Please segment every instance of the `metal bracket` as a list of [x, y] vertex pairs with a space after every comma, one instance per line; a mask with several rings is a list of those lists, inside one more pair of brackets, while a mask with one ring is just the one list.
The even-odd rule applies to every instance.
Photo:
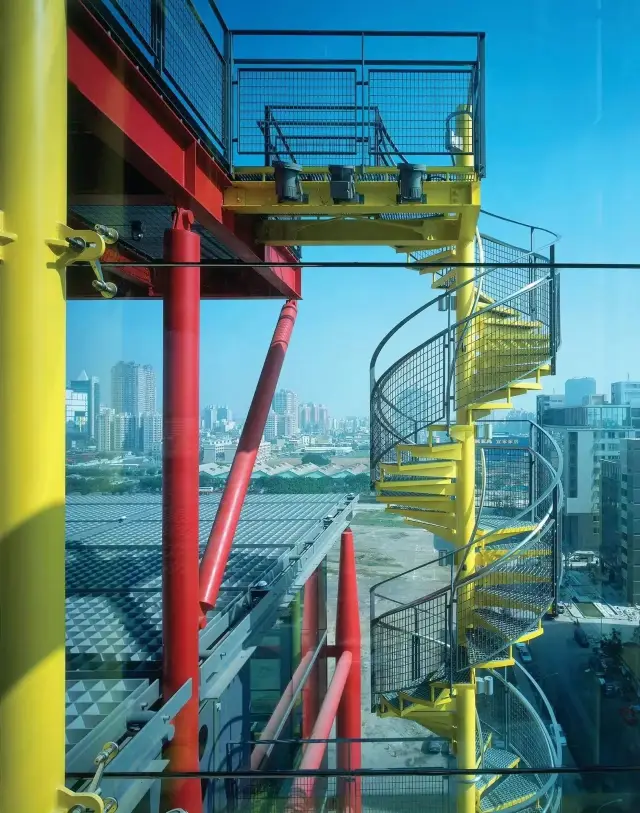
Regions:
[[65, 787], [59, 787], [57, 790], [57, 813], [68, 813], [76, 808], [85, 811], [87, 808], [95, 813], [108, 813], [109, 810], [113, 811], [113, 808], [107, 808], [103, 799], [96, 793], [81, 792], [77, 793]]
[[[103, 799], [100, 795], [100, 782], [107, 765], [118, 755], [119, 747], [117, 743], [109, 741], [105, 743], [100, 751], [94, 759], [94, 764], [96, 768], [95, 774], [86, 790], [81, 793], [75, 793], [65, 788], [59, 789], [59, 793], [72, 797], [73, 804], [64, 808], [67, 813], [86, 813], [87, 809], [91, 810], [95, 813], [115, 813], [118, 809], [118, 803], [114, 797], [108, 797]], [[96, 807], [95, 799], [99, 799], [99, 807]]]
[[3, 246], [9, 243], [17, 241], [17, 236], [15, 233], [4, 231], [4, 212], [0, 209], [0, 263], [3, 259]]
[[118, 239], [118, 233], [115, 229], [98, 224], [94, 226], [94, 230], [82, 230], [72, 229], [65, 224], [59, 223], [57, 237], [47, 240], [47, 244], [55, 251], [59, 253], [60, 260], [65, 266], [77, 262], [89, 262], [96, 278], [92, 281], [92, 285], [104, 298], [111, 299], [117, 294], [117, 288], [114, 283], [105, 281], [101, 267], [100, 260], [108, 244], [114, 244]]

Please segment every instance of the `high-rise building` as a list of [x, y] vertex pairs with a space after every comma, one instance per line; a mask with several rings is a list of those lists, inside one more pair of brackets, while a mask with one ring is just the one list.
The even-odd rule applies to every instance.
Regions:
[[202, 412], [203, 428], [207, 431], [213, 431], [217, 420], [217, 407], [214, 405], [205, 406]]
[[282, 389], [275, 393], [272, 406], [274, 412], [278, 415], [287, 418], [283, 425], [283, 432], [289, 433], [282, 435], [286, 437], [298, 434], [298, 398], [297, 394], [289, 390]]
[[95, 439], [96, 435], [95, 421], [100, 407], [100, 388], [99, 379], [94, 376], [89, 377], [84, 369], [82, 370], [76, 379], [70, 380], [68, 388], [75, 394], [85, 394], [87, 411], [84, 429], [88, 440]]
[[156, 375], [151, 365], [140, 365], [134, 362], [119, 361], [111, 370], [111, 395], [112, 407], [117, 417], [121, 415], [128, 416], [125, 422], [119, 420], [119, 424], [125, 425], [122, 449], [131, 451], [142, 450], [142, 431], [141, 416], [148, 413], [152, 414], [156, 412]]
[[322, 433], [328, 432], [330, 424], [329, 413], [327, 407], [321, 404], [318, 407], [318, 419], [317, 423], [318, 431]]
[[623, 588], [626, 593], [627, 601], [631, 604], [640, 604], [640, 534], [636, 533], [636, 527], [640, 527], [640, 439], [628, 439], [621, 442], [620, 455], [620, 494], [619, 515], [620, 547], [620, 566]]
[[611, 384], [611, 403], [617, 405], [629, 405], [635, 407], [640, 407], [640, 381], [632, 381], [629, 380], [625, 381], [615, 382]]
[[96, 418], [96, 438], [98, 451], [105, 452], [113, 451], [114, 420], [115, 412], [113, 409], [102, 407]]
[[274, 411], [270, 411], [265, 426], [264, 436], [266, 441], [270, 441], [275, 440], [278, 436], [278, 416]]
[[162, 447], [162, 414], [157, 412], [152, 413], [143, 413], [140, 420], [141, 445], [141, 449], [144, 454], [160, 454]]
[[77, 391], [68, 386], [65, 393], [65, 430], [67, 447], [85, 446], [89, 440], [88, 423], [89, 410], [88, 403], [88, 396], [87, 392]]
[[568, 379], [565, 383], [565, 393], [564, 400], [566, 406], [580, 406], [584, 404], [589, 396], [596, 395], [596, 382], [594, 378], [588, 377], [574, 378]]
[[112, 450], [117, 452], [126, 451], [134, 451], [138, 449], [140, 445], [139, 434], [139, 422], [137, 416], [127, 413], [114, 413], [113, 418], [112, 445]]
[[312, 404], [307, 403], [301, 406], [299, 410], [299, 426], [302, 431], [309, 431], [312, 429], [311, 410]]
[[601, 478], [603, 461], [619, 460], [621, 444], [625, 439], [640, 436], [640, 417], [634, 417], [632, 407], [607, 404], [594, 405], [553, 407], [548, 408], [539, 416], [539, 422], [556, 438], [563, 450], [563, 481], [565, 498], [563, 506], [563, 543], [568, 550], [599, 549], [602, 543], [601, 530]]
[[223, 421], [230, 422], [233, 420], [232, 415], [232, 410], [227, 406], [217, 406], [216, 411], [216, 421]]
[[143, 412], [156, 412], [156, 374], [151, 365], [141, 365], [134, 362], [119, 361], [111, 370], [111, 405], [116, 413], [140, 416]]

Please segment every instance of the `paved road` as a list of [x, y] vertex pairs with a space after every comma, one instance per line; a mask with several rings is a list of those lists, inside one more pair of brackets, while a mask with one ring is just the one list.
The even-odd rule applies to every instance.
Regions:
[[[574, 641], [572, 624], [558, 620], [545, 623], [545, 635], [531, 642], [532, 664], [526, 665], [534, 678], [541, 684], [565, 732], [569, 748], [578, 767], [598, 765], [617, 766], [640, 765], [640, 729], [624, 724], [619, 710], [629, 703], [620, 698], [606, 698], [602, 696], [596, 676], [589, 668], [590, 648], [582, 648]], [[600, 787], [607, 790], [606, 783], [612, 784], [611, 790], [638, 791], [638, 808], [640, 808], [640, 776], [633, 774], [618, 774], [591, 779], [583, 773], [583, 782], [587, 788]], [[594, 639], [599, 637], [599, 628], [593, 627]]]

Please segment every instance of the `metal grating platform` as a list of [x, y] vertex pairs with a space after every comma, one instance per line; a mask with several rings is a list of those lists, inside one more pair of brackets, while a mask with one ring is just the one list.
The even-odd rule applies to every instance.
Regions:
[[[161, 554], [162, 521], [161, 495], [68, 495], [66, 506], [66, 576], [67, 740], [68, 766], [86, 758], [97, 732], [110, 727], [140, 695], [153, 689], [156, 697], [162, 657]], [[252, 608], [256, 607], [255, 587], [263, 595], [273, 593], [275, 611], [303, 561], [313, 562], [322, 549], [327, 533], [327, 517], [343, 516], [350, 501], [341, 494], [321, 495], [253, 495], [246, 500], [216, 608], [208, 616], [208, 624], [201, 634], [202, 650], [212, 655], [205, 669], [208, 676], [215, 664], [215, 642], [223, 635], [242, 639], [245, 634], [242, 625], [250, 626]], [[200, 497], [200, 548], [203, 552], [221, 496], [217, 494]]]

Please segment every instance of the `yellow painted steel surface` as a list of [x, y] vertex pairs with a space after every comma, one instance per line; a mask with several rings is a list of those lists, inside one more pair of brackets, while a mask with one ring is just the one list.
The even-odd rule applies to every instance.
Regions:
[[66, 220], [67, 85], [65, 0], [0, 0], [0, 210], [4, 211], [0, 289], [0, 808], [5, 813], [45, 813], [68, 808], [57, 789], [64, 784], [65, 727], [64, 570], [64, 514], [65, 274], [47, 240], [57, 235], [57, 224]]

